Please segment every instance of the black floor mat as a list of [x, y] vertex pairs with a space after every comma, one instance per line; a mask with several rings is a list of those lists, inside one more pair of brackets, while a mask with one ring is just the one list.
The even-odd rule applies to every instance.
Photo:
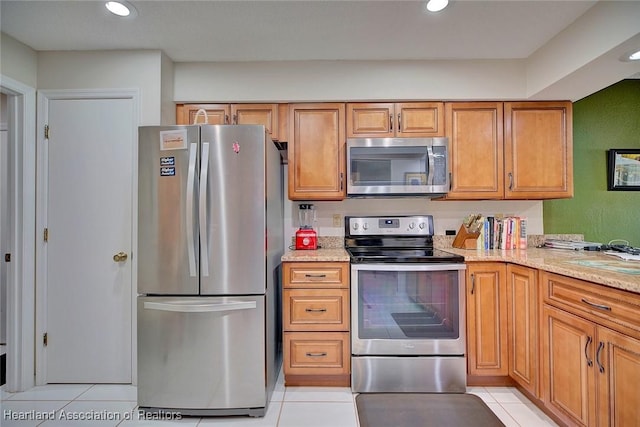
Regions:
[[503, 423], [479, 397], [471, 394], [421, 393], [367, 393], [356, 396], [356, 404], [360, 427], [500, 427], [504, 427]]

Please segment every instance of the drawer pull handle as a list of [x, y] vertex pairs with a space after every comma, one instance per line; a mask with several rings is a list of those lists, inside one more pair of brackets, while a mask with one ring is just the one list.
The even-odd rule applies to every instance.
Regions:
[[604, 347], [604, 343], [602, 342], [600, 342], [596, 353], [596, 362], [598, 365], [600, 373], [604, 373], [605, 370], [603, 365], [601, 364], [600, 359], [600, 354], [602, 350]]
[[328, 310], [325, 308], [316, 309], [310, 308], [306, 308], [305, 311], [308, 312], [325, 312]]
[[593, 364], [593, 362], [588, 356], [587, 351], [588, 347], [592, 341], [592, 337], [588, 336], [587, 339], [584, 350], [585, 357], [587, 361], [587, 364], [590, 368]]
[[314, 279], [321, 279], [326, 278], [326, 274], [305, 274], [306, 279], [307, 278]]
[[327, 356], [327, 352], [313, 353], [307, 352], [306, 355], [308, 357], [323, 357]]
[[580, 299], [583, 303], [588, 304], [588, 305], [598, 309], [607, 311], [611, 311], [611, 307], [605, 305], [594, 303], [589, 301], [584, 298]]

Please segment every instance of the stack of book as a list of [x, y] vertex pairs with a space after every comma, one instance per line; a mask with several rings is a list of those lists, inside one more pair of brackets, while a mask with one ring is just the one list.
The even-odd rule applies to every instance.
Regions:
[[483, 249], [487, 250], [494, 249], [527, 249], [527, 221], [526, 217], [494, 215], [496, 216], [487, 216], [483, 218], [484, 223], [478, 238], [478, 249]]

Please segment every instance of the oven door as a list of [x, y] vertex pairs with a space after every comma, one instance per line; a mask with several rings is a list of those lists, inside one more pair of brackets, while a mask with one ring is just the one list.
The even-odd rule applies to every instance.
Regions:
[[379, 264], [351, 264], [352, 352], [353, 356], [378, 355], [439, 355], [462, 356], [465, 352], [465, 264], [461, 263], [383, 263]]

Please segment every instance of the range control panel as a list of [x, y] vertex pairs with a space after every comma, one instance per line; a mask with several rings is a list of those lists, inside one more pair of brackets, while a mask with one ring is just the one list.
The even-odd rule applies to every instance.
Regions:
[[357, 217], [345, 216], [345, 236], [384, 235], [409, 236], [424, 236], [433, 235], [433, 217], [430, 215], [419, 215], [415, 216], [399, 216], [389, 217], [371, 216]]

